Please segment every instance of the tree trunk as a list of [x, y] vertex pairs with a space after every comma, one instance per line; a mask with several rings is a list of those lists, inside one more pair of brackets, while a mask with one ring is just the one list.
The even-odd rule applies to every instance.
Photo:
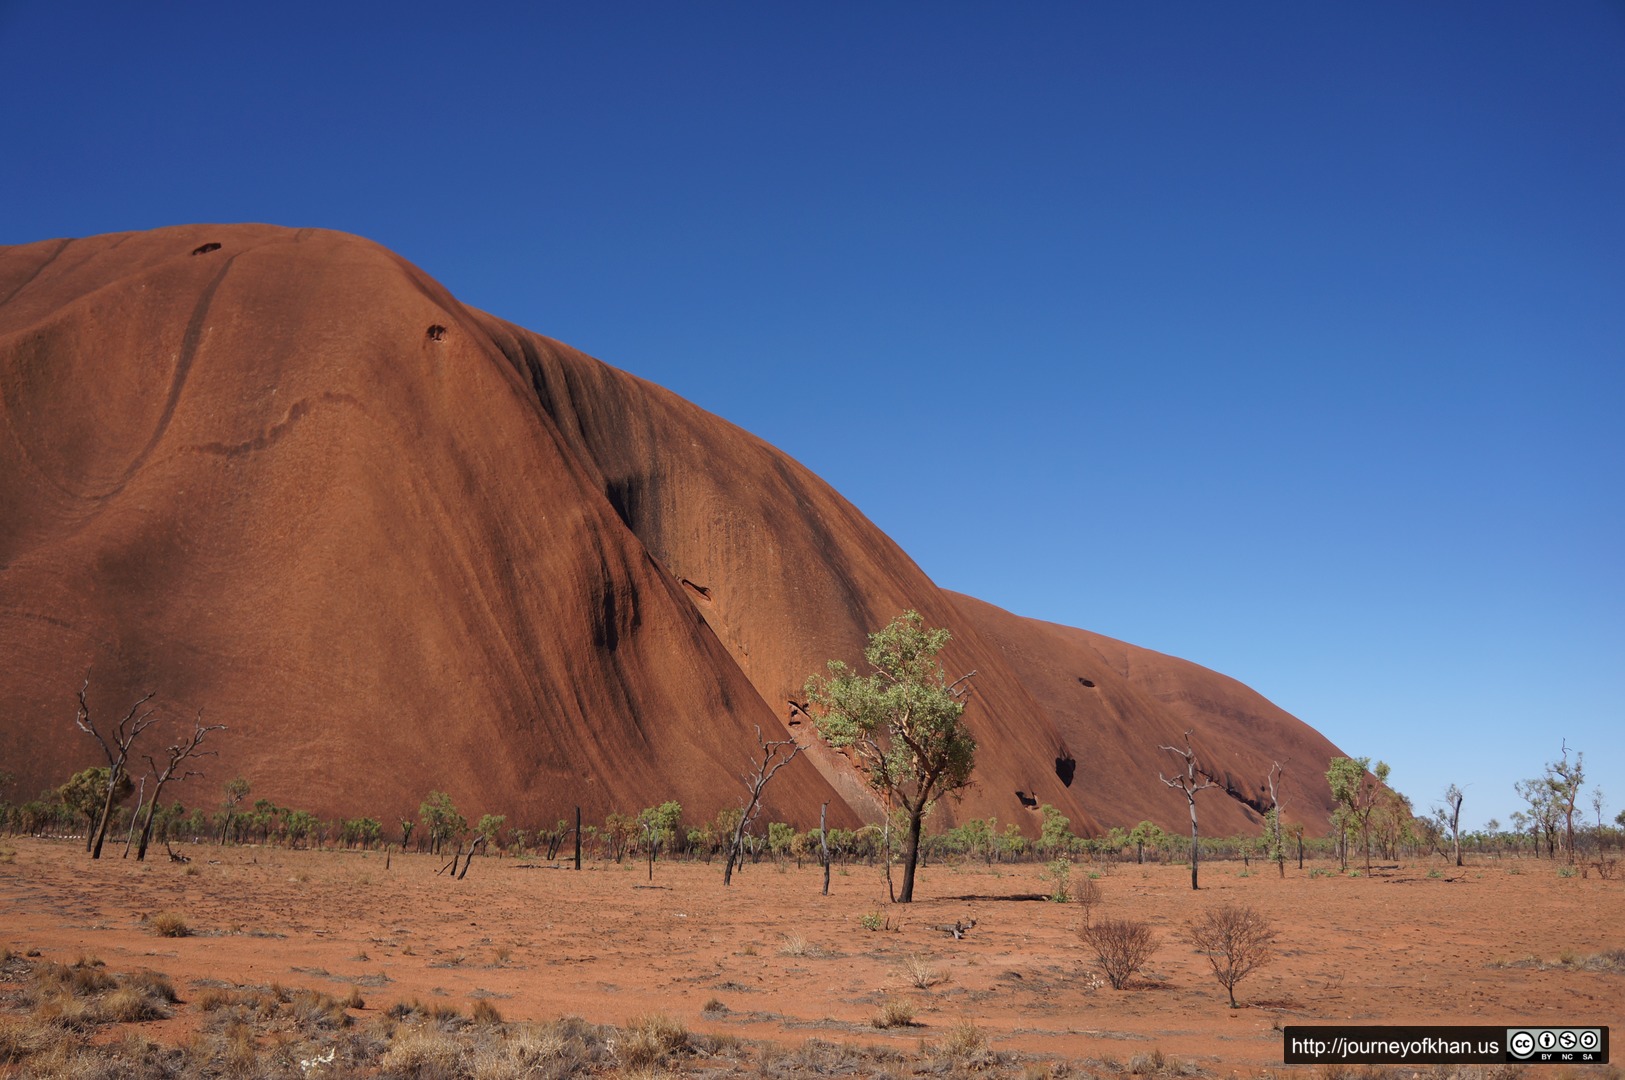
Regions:
[[153, 821], [153, 810], [156, 805], [156, 792], [155, 798], [149, 807], [141, 832], [140, 840], [138, 845], [137, 856], [138, 861], [143, 861], [149, 845]]
[[896, 902], [901, 903], [910, 903], [913, 899], [913, 890], [925, 804], [923, 797], [910, 809], [909, 828], [906, 844], [902, 890]]
[[1191, 886], [1193, 890], [1198, 890], [1198, 865], [1199, 853], [1197, 813], [1194, 801], [1194, 793], [1186, 793], [1190, 807], [1192, 840], [1191, 853]]
[[821, 804], [820, 819], [820, 845], [823, 870], [823, 895], [828, 896], [830, 885], [830, 856], [827, 842], [826, 819], [828, 801]]
[[132, 814], [129, 833], [127, 833], [126, 843], [122, 858], [127, 858], [132, 841], [136, 821], [140, 814], [143, 803], [145, 775], [141, 779], [141, 786], [138, 796], [137, 806]]
[[90, 850], [92, 859], [100, 859], [106, 832], [110, 824], [118, 780], [122, 778], [122, 769], [114, 769], [110, 773], [107, 793], [103, 808]]

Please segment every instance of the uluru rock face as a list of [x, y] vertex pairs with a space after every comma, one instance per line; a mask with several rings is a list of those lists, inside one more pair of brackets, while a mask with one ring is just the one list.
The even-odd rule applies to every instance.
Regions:
[[[243, 774], [259, 797], [329, 815], [409, 816], [429, 789], [446, 789], [466, 814], [506, 813], [512, 825], [549, 824], [579, 804], [591, 820], [677, 798], [692, 822], [739, 801], [757, 733], [816, 745], [799, 689], [832, 656], [858, 661], [867, 633], [908, 607], [955, 632], [944, 662], [951, 672], [978, 671], [968, 718], [980, 745], [975, 787], [943, 817], [992, 816], [1036, 830], [1038, 803], [1057, 805], [1081, 832], [1148, 818], [1177, 829], [1186, 820], [1183, 798], [1156, 783], [1161, 743], [1194, 726], [1205, 760], [1237, 797], [1204, 797], [1204, 831], [1251, 829], [1258, 787], [1272, 760], [1288, 760], [1287, 817], [1319, 824], [1330, 807], [1311, 782], [1338, 751], [1310, 728], [1216, 673], [1081, 631], [1029, 621], [936, 588], [901, 550], [817, 477], [767, 444], [665, 391], [560, 344], [463, 306], [416, 268], [370, 242], [334, 232], [255, 226], [196, 226], [0, 248], [0, 765], [18, 778], [8, 797], [25, 799], [99, 759], [73, 722], [75, 693], [89, 671], [92, 708], [112, 720], [149, 689], [175, 732], [195, 715], [230, 726], [181, 799], [212, 806], [225, 779]], [[809, 825], [827, 800], [833, 824], [874, 818], [876, 804], [843, 758], [815, 745], [769, 788], [769, 815]]]

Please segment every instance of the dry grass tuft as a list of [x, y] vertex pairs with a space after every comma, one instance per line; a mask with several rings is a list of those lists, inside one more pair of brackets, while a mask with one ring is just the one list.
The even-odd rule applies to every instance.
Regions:
[[623, 1065], [635, 1069], [653, 1068], [679, 1056], [688, 1048], [688, 1033], [682, 1024], [663, 1014], [645, 1014], [629, 1020], [616, 1048], [616, 1055]]
[[169, 1018], [170, 1012], [161, 1000], [136, 987], [127, 985], [112, 991], [103, 998], [100, 1004], [100, 1012], [105, 1019], [121, 1023], [130, 1023]]
[[966, 1065], [986, 1063], [989, 1056], [986, 1035], [969, 1019], [962, 1019], [948, 1028], [937, 1048], [939, 1055], [949, 1061]]
[[471, 1011], [472, 1022], [478, 1025], [494, 1026], [503, 1024], [503, 1020], [500, 1013], [490, 1000], [485, 998], [480, 998], [473, 1005]]
[[176, 913], [166, 911], [153, 915], [147, 920], [149, 928], [160, 937], [177, 938], [190, 936], [192, 932], [184, 917]]
[[18, 1063], [43, 1053], [64, 1037], [62, 1030], [47, 1023], [22, 1017], [0, 1016], [0, 1066]]
[[464, 1075], [463, 1060], [463, 1046], [456, 1036], [431, 1023], [400, 1028], [378, 1063], [385, 1075], [413, 1077], [451, 1077]]
[[123, 976], [125, 985], [139, 990], [143, 993], [165, 1004], [179, 1003], [180, 999], [170, 978], [162, 973], [144, 969]]
[[886, 997], [882, 1002], [880, 1010], [871, 1022], [874, 1027], [881, 1029], [912, 1026], [914, 1022], [914, 1008], [911, 1002], [903, 998], [893, 997]]
[[939, 970], [932, 966], [923, 955], [914, 954], [906, 958], [903, 964], [902, 973], [906, 980], [916, 988], [925, 989], [944, 980]]

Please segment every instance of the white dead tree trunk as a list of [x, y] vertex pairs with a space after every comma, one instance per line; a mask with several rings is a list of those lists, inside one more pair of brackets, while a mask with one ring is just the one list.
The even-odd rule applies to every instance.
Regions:
[[1191, 823], [1191, 883], [1193, 890], [1198, 889], [1199, 836], [1196, 806], [1194, 796], [1197, 791], [1216, 786], [1211, 778], [1199, 772], [1191, 742], [1192, 730], [1186, 730], [1184, 736], [1186, 745], [1184, 749], [1164, 745], [1159, 748], [1182, 760], [1184, 770], [1171, 779], [1163, 777], [1159, 771], [1159, 779], [1167, 786], [1181, 790], [1188, 800]]
[[1284, 878], [1285, 851], [1284, 846], [1284, 822], [1282, 818], [1281, 805], [1276, 781], [1284, 776], [1284, 765], [1278, 761], [1272, 763], [1272, 768], [1268, 776], [1268, 783], [1271, 801], [1272, 829], [1271, 846], [1278, 869], [1279, 877]]
[[792, 739], [769, 741], [764, 738], [758, 724], [755, 731], [762, 760], [755, 767], [755, 774], [746, 774], [744, 778], [750, 797], [731, 838], [724, 874], [724, 886], [730, 885], [733, 871], [741, 857], [744, 836], [760, 812], [762, 793], [768, 783], [779, 770], [793, 761], [803, 748]]

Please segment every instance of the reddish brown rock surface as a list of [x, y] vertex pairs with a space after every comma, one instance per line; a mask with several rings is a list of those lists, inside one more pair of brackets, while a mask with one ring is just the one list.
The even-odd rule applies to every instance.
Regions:
[[[815, 742], [796, 706], [804, 680], [833, 656], [857, 660], [867, 633], [910, 606], [955, 631], [946, 666], [979, 672], [969, 718], [980, 744], [976, 787], [946, 816], [989, 815], [1036, 830], [1035, 803], [1054, 803], [1083, 831], [1150, 818], [1177, 829], [1186, 820], [1183, 798], [1157, 784], [1158, 744], [1193, 726], [1214, 772], [1252, 800], [1272, 760], [1288, 761], [1287, 816], [1319, 825], [1329, 808], [1320, 777], [1336, 749], [1309, 727], [1223, 675], [1085, 632], [1027, 620], [936, 588], [902, 551], [820, 479], [767, 444], [661, 389], [548, 339], [463, 306], [415, 267], [372, 243], [339, 233], [258, 226], [193, 226], [0, 248], [0, 764], [19, 778], [9, 796], [26, 798], [96, 760], [92, 743], [73, 726], [74, 694], [89, 669], [92, 704], [104, 718], [154, 689], [173, 730], [195, 714], [229, 726], [203, 779], [178, 793], [212, 806], [225, 778], [247, 776], [257, 796], [331, 815], [408, 815], [431, 788], [446, 789], [466, 813], [507, 813], [510, 824], [550, 823], [579, 802], [590, 819], [677, 798], [695, 819], [737, 802], [755, 731]], [[867, 794], [844, 761], [816, 746], [770, 788], [771, 815], [810, 824], [825, 799], [840, 824], [873, 814]], [[1204, 827], [1219, 833], [1254, 827], [1243, 801], [1212, 797]]]

